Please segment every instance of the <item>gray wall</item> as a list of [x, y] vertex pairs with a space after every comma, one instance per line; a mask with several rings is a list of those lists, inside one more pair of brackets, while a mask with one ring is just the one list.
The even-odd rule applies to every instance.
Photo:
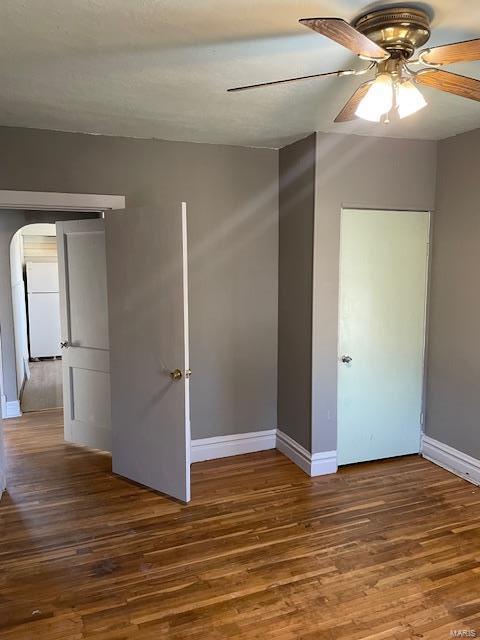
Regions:
[[379, 209], [433, 210], [435, 205], [436, 142], [377, 138], [317, 133], [314, 259], [313, 344], [312, 452], [335, 450], [337, 445], [337, 359], [340, 217], [342, 207]]
[[90, 217], [95, 214], [82, 215], [69, 213], [14, 211], [0, 210], [0, 328], [2, 340], [1, 345], [1, 352], [3, 371], [3, 385], [2, 394], [6, 396], [6, 401], [14, 401], [18, 399], [16, 363], [11, 280], [10, 259], [10, 242], [16, 231], [25, 225], [38, 222], [54, 222], [58, 220], [63, 220], [82, 217]]
[[311, 406], [312, 318], [313, 248], [314, 213], [315, 199], [315, 134], [279, 150], [279, 290], [278, 315], [278, 427], [309, 451], [311, 444]]
[[438, 158], [437, 198], [434, 229], [430, 303], [426, 422], [426, 434], [476, 458], [480, 458], [480, 307], [479, 286], [480, 264], [480, 192], [479, 167], [480, 129], [439, 142]]
[[[191, 362], [193, 373], [191, 384], [192, 434], [195, 438], [273, 428], [276, 424], [278, 267], [278, 152], [272, 150], [85, 135], [0, 127], [0, 189], [124, 194], [130, 207], [158, 201], [188, 201], [189, 233]], [[161, 233], [161, 227], [151, 232]]]

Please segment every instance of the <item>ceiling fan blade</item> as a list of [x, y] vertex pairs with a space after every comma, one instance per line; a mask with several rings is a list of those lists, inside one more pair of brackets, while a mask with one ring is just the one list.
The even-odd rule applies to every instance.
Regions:
[[373, 81], [367, 81], [359, 86], [355, 92], [347, 102], [343, 108], [337, 116], [334, 121], [336, 123], [349, 121], [357, 119], [355, 113], [361, 100], [365, 96]]
[[473, 100], [480, 101], [480, 80], [478, 80], [438, 69], [431, 69], [418, 72], [415, 77], [415, 81], [420, 84], [434, 88]]
[[420, 53], [422, 62], [430, 64], [438, 64], [442, 65], [460, 62], [475, 61], [480, 60], [480, 39], [474, 39], [472, 40], [449, 44], [425, 50]]
[[294, 82], [301, 80], [323, 77], [336, 76], [346, 75], [350, 75], [354, 74], [354, 70], [342, 70], [338, 71], [330, 72], [325, 73], [315, 74], [292, 78], [255, 84], [251, 85], [243, 86], [227, 89], [228, 92], [235, 92], [258, 88], [274, 85], [285, 83]]
[[298, 20], [301, 24], [329, 38], [342, 45], [357, 55], [378, 61], [387, 59], [390, 56], [388, 52], [364, 35], [358, 31], [343, 19], [335, 18], [305, 18]]

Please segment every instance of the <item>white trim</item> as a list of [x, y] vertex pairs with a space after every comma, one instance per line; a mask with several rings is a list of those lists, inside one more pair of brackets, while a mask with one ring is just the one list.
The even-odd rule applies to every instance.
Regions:
[[19, 400], [9, 401], [5, 402], [5, 408], [3, 413], [3, 406], [2, 408], [2, 417], [6, 419], [11, 418], [21, 417], [22, 414]]
[[189, 318], [188, 295], [188, 248], [187, 225], [187, 203], [182, 201], [181, 206], [182, 251], [183, 302], [184, 338], [184, 409], [185, 431], [186, 444], [185, 476], [185, 483], [186, 489], [185, 502], [189, 502], [191, 498], [191, 487], [190, 476], [191, 454], [192, 450], [191, 441], [190, 399], [190, 383], [188, 371], [190, 366], [189, 353]]
[[14, 209], [76, 211], [89, 211], [96, 212], [108, 210], [125, 209], [125, 197], [121, 195], [82, 194], [74, 193], [45, 192], [25, 191], [0, 190], [0, 208], [9, 209]]
[[276, 448], [304, 471], [310, 477], [336, 473], [337, 469], [337, 451], [331, 451], [312, 454], [286, 434], [279, 430], [273, 429], [268, 430], [191, 440], [191, 463], [245, 454]]
[[276, 429], [223, 436], [191, 440], [191, 463], [255, 452], [276, 448]]
[[303, 447], [286, 434], [280, 430], [277, 430], [277, 436], [276, 441], [277, 449], [303, 470], [308, 475], [310, 475], [311, 465], [311, 454]]
[[307, 474], [311, 477], [329, 474], [337, 472], [337, 451], [329, 451], [312, 454], [286, 434], [280, 430], [277, 429], [276, 448], [291, 460]]
[[430, 461], [455, 474], [476, 485], [480, 485], [480, 460], [472, 457], [454, 448], [424, 434], [422, 441], [422, 445], [421, 452], [423, 457]]
[[311, 477], [336, 473], [338, 469], [337, 457], [337, 453], [336, 449], [331, 451], [323, 452], [312, 454], [310, 475]]
[[7, 402], [5, 394], [1, 394], [0, 399], [0, 417], [2, 418], [6, 418], [7, 412]]

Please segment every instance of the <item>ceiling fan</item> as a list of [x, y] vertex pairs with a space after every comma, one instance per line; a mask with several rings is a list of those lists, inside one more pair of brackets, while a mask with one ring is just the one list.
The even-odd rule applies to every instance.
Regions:
[[[362, 76], [372, 71], [376, 76], [361, 84], [336, 117], [334, 122], [343, 122], [361, 118], [375, 122], [388, 122], [393, 119], [409, 116], [428, 105], [416, 85], [424, 85], [466, 98], [480, 101], [480, 81], [440, 69], [445, 64], [480, 60], [480, 38], [422, 50], [415, 58], [415, 51], [427, 42], [431, 33], [429, 16], [423, 9], [407, 7], [391, 7], [368, 12], [350, 24], [341, 18], [306, 18], [298, 20], [301, 24], [342, 45], [370, 64], [366, 68], [358, 70], [348, 69], [256, 84], [228, 89], [229, 93], [308, 79], [333, 76]], [[419, 65], [418, 71], [411, 68]]]

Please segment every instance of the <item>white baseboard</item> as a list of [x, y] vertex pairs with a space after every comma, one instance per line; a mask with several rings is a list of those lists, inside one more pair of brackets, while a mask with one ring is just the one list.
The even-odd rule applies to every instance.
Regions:
[[268, 430], [199, 439], [192, 440], [191, 445], [191, 463], [256, 452], [275, 448], [276, 442], [276, 429]]
[[286, 434], [280, 430], [277, 430], [276, 448], [284, 454], [305, 472], [310, 477], [329, 474], [337, 472], [337, 451], [331, 451], [312, 454]]
[[480, 460], [474, 458], [426, 435], [422, 437], [422, 448], [421, 452], [424, 458], [463, 478], [476, 485], [480, 485]]
[[2, 405], [2, 417], [5, 419], [19, 417], [23, 414], [21, 413], [20, 403], [17, 399], [16, 401], [6, 401], [3, 408]]
[[333, 451], [311, 454], [286, 434], [279, 430], [274, 429], [269, 430], [192, 440], [191, 445], [191, 463], [251, 453], [276, 448], [301, 468], [310, 477], [333, 473], [337, 472], [337, 452]]
[[336, 449], [331, 451], [323, 452], [312, 454], [311, 473], [310, 472], [311, 477], [336, 473], [338, 469], [337, 457], [337, 453]]

